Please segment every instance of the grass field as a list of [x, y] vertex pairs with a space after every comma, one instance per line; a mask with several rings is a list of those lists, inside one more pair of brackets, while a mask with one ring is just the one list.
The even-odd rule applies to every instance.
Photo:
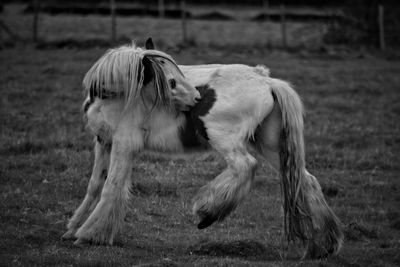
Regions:
[[[282, 239], [282, 214], [279, 178], [264, 163], [257, 173], [257, 182], [244, 203], [223, 222], [201, 231], [196, 228], [196, 219], [191, 213], [191, 199], [200, 187], [215, 177], [224, 167], [224, 163], [218, 155], [212, 152], [173, 156], [146, 152], [136, 157], [133, 177], [133, 195], [123, 231], [113, 247], [101, 246], [74, 247], [71, 242], [60, 241], [67, 221], [84, 196], [93, 161], [92, 138], [85, 129], [80, 108], [83, 98], [81, 83], [84, 74], [95, 60], [104, 52], [104, 48], [37, 50], [30, 44], [0, 51], [0, 266], [200, 266], [400, 266], [400, 123], [400, 61], [367, 55], [359, 57], [349, 55], [332, 57], [309, 54], [294, 54], [271, 50], [256, 49], [220, 48], [203, 46], [181, 49], [172, 49], [179, 35], [168, 32], [166, 27], [157, 37], [180, 64], [227, 63], [264, 64], [271, 68], [272, 76], [290, 81], [302, 97], [306, 107], [305, 135], [308, 168], [320, 181], [328, 202], [343, 222], [346, 239], [340, 255], [323, 260], [298, 261], [301, 251], [299, 245], [286, 246]], [[61, 38], [84, 31], [77, 26], [79, 21], [66, 17], [59, 19], [49, 16], [44, 18], [48, 32], [45, 37]], [[29, 16], [15, 17], [3, 16], [8, 25], [20, 25], [21, 36], [29, 36]], [[105, 26], [94, 17], [86, 17], [80, 22], [90, 29], [98, 27], [98, 35]], [[149, 34], [144, 30], [128, 34], [143, 40]], [[214, 28], [208, 33], [207, 26], [202, 31], [215, 37], [219, 34]], [[253, 34], [240, 40], [254, 44]], [[60, 26], [64, 21], [71, 21], [72, 25]], [[152, 20], [149, 24], [158, 25], [159, 20]], [[128, 22], [123, 29], [130, 27]]]
[[7, 266], [81, 265], [88, 266], [130, 266], [136, 264], [147, 266], [213, 265], [220, 266], [293, 266], [301, 265], [324, 266], [395, 266], [400, 264], [400, 200], [399, 159], [400, 139], [399, 135], [400, 99], [400, 62], [369, 57], [362, 59], [335, 59], [301, 56], [279, 52], [253, 52], [248, 54], [218, 50], [187, 49], [172, 55], [181, 63], [239, 62], [249, 64], [264, 63], [271, 68], [273, 76], [291, 81], [302, 96], [307, 108], [305, 137], [307, 145], [307, 162], [310, 170], [319, 178], [329, 203], [341, 219], [346, 229], [346, 242], [339, 256], [325, 260], [298, 262], [299, 246], [291, 246], [287, 251], [281, 241], [282, 219], [279, 180], [265, 165], [257, 173], [258, 182], [245, 202], [225, 221], [202, 231], [196, 230], [196, 218], [191, 215], [191, 198], [201, 186], [218, 174], [225, 165], [220, 157], [213, 153], [168, 156], [151, 153], [143, 154], [136, 158], [133, 179], [133, 196], [123, 232], [119, 237], [115, 247], [91, 246], [76, 249], [70, 242], [60, 242], [67, 220], [84, 196], [93, 158], [91, 137], [85, 130], [80, 109], [82, 101], [81, 78], [93, 61], [103, 53], [103, 49], [73, 50], [37, 50], [27, 47], [0, 51], [1, 132], [0, 155], [1, 198], [0, 205], [0, 264]]

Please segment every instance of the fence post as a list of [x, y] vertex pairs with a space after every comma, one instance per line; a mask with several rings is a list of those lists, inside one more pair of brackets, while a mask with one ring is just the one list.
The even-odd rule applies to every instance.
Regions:
[[33, 18], [33, 41], [36, 43], [38, 40], [38, 29], [39, 11], [39, 5], [38, 0], [33, 0], [34, 17]]
[[115, 0], [110, 0], [110, 4], [111, 22], [111, 43], [114, 44], [116, 43], [116, 5]]
[[186, 12], [186, 5], [185, 0], [181, 0], [181, 10], [182, 28], [182, 40], [185, 45], [187, 42], [187, 29]]
[[165, 16], [165, 9], [164, 0], [158, 0], [158, 14], [160, 18], [164, 18]]
[[282, 44], [283, 48], [287, 48], [287, 41], [286, 24], [285, 7], [283, 4], [280, 6], [281, 18], [281, 26], [282, 40]]
[[269, 13], [268, 15], [269, 9], [269, 0], [263, 0], [263, 7], [265, 14], [265, 21], [269, 21]]
[[381, 5], [379, 5], [378, 8], [378, 15], [379, 33], [379, 45], [381, 50], [385, 50], [385, 40], [384, 23], [384, 7]]
[[18, 35], [11, 31], [11, 30], [0, 18], [0, 29], [2, 29], [7, 34], [15, 41], [21, 40], [20, 39], [20, 37]]

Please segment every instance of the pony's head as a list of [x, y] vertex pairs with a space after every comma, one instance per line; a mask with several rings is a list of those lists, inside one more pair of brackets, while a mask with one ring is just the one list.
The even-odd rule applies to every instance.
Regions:
[[145, 101], [145, 105], [149, 103], [154, 107], [161, 106], [171, 109], [186, 110], [191, 106], [193, 106], [200, 100], [200, 94], [185, 78], [183, 74], [171, 56], [163, 52], [154, 49], [151, 39], [146, 41], [146, 49], [138, 48], [135, 44], [124, 46], [107, 51], [91, 68], [84, 77], [83, 84], [85, 91], [91, 96], [97, 96], [101, 98], [105, 96], [125, 97], [127, 106], [136, 104], [140, 101]]
[[166, 76], [171, 90], [171, 95], [175, 106], [180, 110], [184, 111], [188, 109], [199, 101], [201, 97], [199, 92], [188, 82], [181, 71], [178, 67], [174, 60], [168, 55], [164, 53], [156, 50], [151, 37], [146, 40], [145, 46], [146, 50], [145, 54], [149, 53], [150, 55], [157, 54], [152, 57], [158, 66], [161, 65]]

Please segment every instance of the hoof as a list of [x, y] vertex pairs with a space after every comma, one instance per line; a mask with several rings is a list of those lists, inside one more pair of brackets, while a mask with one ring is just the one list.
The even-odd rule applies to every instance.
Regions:
[[309, 252], [311, 251], [306, 251], [302, 257], [301, 260], [305, 260], [312, 259], [312, 260], [316, 259], [320, 259], [327, 258], [330, 254], [325, 251], [321, 249], [322, 250], [316, 251]]
[[81, 247], [87, 245], [97, 245], [112, 246], [113, 244], [113, 238], [105, 239], [104, 238], [102, 239], [95, 235], [82, 235], [79, 231], [74, 235], [76, 236], [76, 240], [74, 243], [75, 246]]
[[304, 254], [302, 258], [303, 260], [306, 259], [319, 259], [326, 258], [330, 255], [335, 254], [335, 252], [333, 248], [327, 248], [317, 244], [311, 241], [309, 241], [306, 252]]
[[230, 177], [230, 172], [224, 173], [223, 173], [215, 179], [219, 180], [217, 182], [213, 181], [206, 185], [200, 188], [197, 194], [193, 200], [193, 214], [197, 214], [200, 218], [200, 222], [198, 225], [198, 229], [203, 229], [211, 225], [216, 221], [220, 222], [224, 220], [236, 207], [242, 198], [238, 191], [236, 184], [228, 181], [223, 180]]
[[208, 215], [207, 215], [203, 217], [200, 222], [197, 226], [198, 229], [204, 229], [213, 224], [217, 219], [215, 217]]
[[74, 232], [70, 230], [68, 231], [62, 235], [61, 240], [66, 241], [72, 240], [76, 240], [76, 237], [74, 236]]

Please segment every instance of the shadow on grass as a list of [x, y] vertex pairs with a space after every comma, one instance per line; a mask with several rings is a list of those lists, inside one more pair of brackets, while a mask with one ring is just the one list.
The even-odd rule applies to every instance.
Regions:
[[211, 242], [198, 244], [193, 246], [188, 249], [189, 254], [205, 255], [209, 256], [218, 257], [233, 257], [244, 258], [248, 260], [265, 261], [278, 261], [282, 259], [280, 252], [280, 248], [272, 245], [265, 246], [257, 241], [249, 240], [236, 240], [238, 241], [216, 242]]
[[5, 155], [15, 155], [34, 154], [39, 153], [46, 152], [53, 149], [70, 149], [78, 152], [88, 150], [89, 152], [92, 148], [91, 144], [86, 143], [83, 141], [70, 142], [66, 141], [46, 141], [48, 142], [42, 141], [35, 141], [25, 140], [17, 144], [11, 144], [0, 149], [0, 154]]
[[369, 226], [365, 225], [355, 222], [351, 222], [345, 227], [344, 231], [345, 237], [347, 240], [358, 241], [368, 239], [377, 239], [378, 235], [377, 230]]

